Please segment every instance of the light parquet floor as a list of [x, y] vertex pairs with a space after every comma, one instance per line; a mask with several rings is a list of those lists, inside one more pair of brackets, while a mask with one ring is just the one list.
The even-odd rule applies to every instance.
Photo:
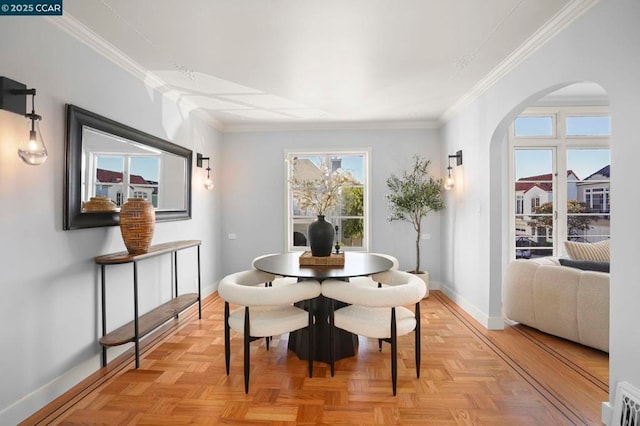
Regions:
[[335, 377], [331, 377], [327, 364], [314, 363], [314, 378], [307, 377], [307, 364], [287, 349], [287, 334], [274, 339], [268, 352], [262, 339], [251, 344], [251, 374], [249, 394], [244, 395], [242, 341], [239, 335], [232, 334], [231, 375], [225, 374], [223, 327], [223, 301], [215, 294], [205, 300], [202, 321], [192, 312], [183, 316], [173, 328], [147, 345], [138, 370], [134, 369], [131, 355], [124, 355], [47, 407], [25, 420], [24, 424], [94, 425], [102, 424], [147, 425], [274, 424], [291, 425], [295, 424], [510, 425], [600, 425], [600, 403], [608, 399], [608, 354], [567, 342], [522, 326], [508, 327], [502, 331], [486, 331], [439, 291], [432, 291], [430, 297], [421, 302], [422, 324], [422, 358], [421, 379], [416, 379], [412, 335], [399, 338], [398, 394], [393, 398], [391, 390], [389, 345], [385, 344], [381, 354], [377, 348], [377, 340], [361, 338], [357, 355], [337, 362]]

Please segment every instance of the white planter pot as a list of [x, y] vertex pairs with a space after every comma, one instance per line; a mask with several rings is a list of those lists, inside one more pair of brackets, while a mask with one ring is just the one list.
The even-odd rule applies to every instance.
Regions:
[[429, 275], [428, 271], [424, 271], [424, 273], [420, 274], [413, 274], [415, 275], [422, 279], [425, 282], [426, 286], [426, 291], [425, 295], [423, 299], [429, 297]]

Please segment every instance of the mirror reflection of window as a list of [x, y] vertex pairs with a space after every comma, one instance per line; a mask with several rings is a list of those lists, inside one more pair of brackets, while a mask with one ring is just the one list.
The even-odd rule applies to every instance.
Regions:
[[152, 203], [155, 209], [159, 207], [159, 180], [160, 158], [156, 157], [144, 156], [146, 157], [130, 157], [130, 162], [129, 187], [133, 197], [139, 198], [143, 198]]
[[159, 184], [158, 179], [160, 168], [160, 160], [159, 156], [95, 155], [93, 179], [95, 183], [95, 193], [91, 196], [103, 196], [109, 198], [119, 207], [129, 198], [144, 198], [157, 208], [159, 203]]
[[186, 207], [187, 194], [185, 188], [187, 165], [183, 157], [111, 135], [87, 127], [83, 129], [83, 169], [86, 175], [82, 185], [83, 191], [83, 201], [87, 201], [92, 197], [106, 196], [113, 201], [118, 208], [129, 198], [136, 197], [146, 198], [158, 211], [178, 210]]
[[97, 155], [95, 159], [94, 173], [92, 173], [95, 184], [94, 196], [98, 197], [100, 196], [110, 198], [119, 208], [122, 203], [122, 187], [124, 171], [124, 160], [122, 157], [102, 156]]

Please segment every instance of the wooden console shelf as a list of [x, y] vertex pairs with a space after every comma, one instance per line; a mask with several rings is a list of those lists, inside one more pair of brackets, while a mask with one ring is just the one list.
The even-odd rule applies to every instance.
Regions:
[[[102, 337], [98, 342], [103, 346], [102, 353], [102, 366], [107, 364], [106, 348], [133, 342], [135, 346], [135, 360], [136, 368], [139, 368], [139, 339], [172, 318], [177, 318], [178, 314], [197, 302], [198, 306], [199, 317], [201, 320], [201, 301], [200, 240], [185, 240], [165, 243], [151, 246], [147, 253], [135, 255], [130, 254], [126, 251], [99, 256], [95, 258], [95, 262], [101, 266], [102, 316]], [[172, 276], [172, 281], [175, 285], [173, 298], [148, 312], [142, 315], [138, 315], [138, 274], [137, 263], [139, 261], [169, 253], [173, 261]], [[133, 263], [134, 320], [108, 333], [106, 331], [106, 265], [112, 265]], [[191, 247], [197, 247], [198, 285], [198, 293], [189, 293], [178, 295], [178, 274], [177, 251]]]
[[132, 255], [126, 251], [99, 256], [94, 259], [97, 264], [111, 265], [129, 263], [164, 254], [191, 247], [198, 246], [201, 244], [201, 240], [184, 240], [159, 244], [151, 246], [147, 253]]
[[[198, 293], [187, 293], [179, 296], [168, 301], [147, 313], [139, 316], [139, 332], [142, 337], [147, 334], [198, 301]], [[132, 321], [107, 334], [100, 339], [100, 343], [104, 346], [116, 346], [135, 341], [135, 332], [134, 321]]]

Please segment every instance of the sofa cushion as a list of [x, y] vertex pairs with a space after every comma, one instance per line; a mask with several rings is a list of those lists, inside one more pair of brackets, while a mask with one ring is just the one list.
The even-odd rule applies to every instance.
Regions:
[[595, 243], [585, 243], [569, 241], [564, 241], [564, 246], [570, 259], [575, 260], [602, 261], [610, 262], [610, 245], [609, 239]]
[[548, 333], [574, 341], [579, 341], [577, 309], [577, 294], [582, 272], [576, 269], [557, 266], [540, 266], [535, 273], [533, 284], [533, 299], [535, 322], [535, 328]]
[[609, 284], [608, 275], [597, 272], [586, 271], [581, 273], [581, 278], [577, 296], [577, 308], [580, 343], [608, 352], [609, 348], [609, 319], [610, 315], [609, 306]]
[[610, 262], [590, 261], [574, 260], [561, 258], [559, 261], [562, 266], [570, 267], [575, 268], [582, 270], [602, 272], [610, 273]]
[[541, 331], [581, 343], [588, 346], [605, 351], [609, 351], [609, 273], [582, 270], [577, 268], [561, 266], [558, 258], [537, 258], [528, 260], [519, 259], [509, 262], [504, 275], [503, 290], [503, 313], [507, 319], [536, 328]]

